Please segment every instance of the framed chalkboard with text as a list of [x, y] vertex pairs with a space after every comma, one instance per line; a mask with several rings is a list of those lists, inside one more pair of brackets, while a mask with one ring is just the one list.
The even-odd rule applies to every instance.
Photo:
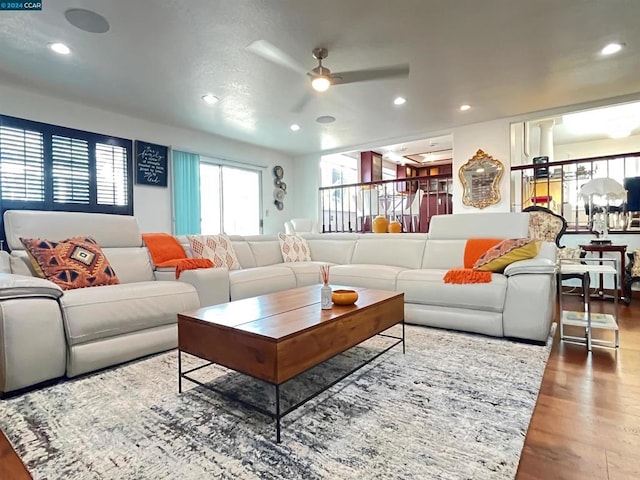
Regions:
[[135, 179], [137, 184], [167, 187], [168, 159], [168, 147], [137, 140], [135, 142]]

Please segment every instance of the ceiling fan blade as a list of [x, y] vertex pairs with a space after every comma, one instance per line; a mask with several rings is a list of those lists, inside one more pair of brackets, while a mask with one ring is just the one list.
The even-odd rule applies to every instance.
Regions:
[[408, 63], [403, 65], [399, 65], [374, 69], [362, 70], [336, 73], [332, 75], [332, 84], [336, 85], [375, 80], [400, 77], [408, 77], [410, 70]]
[[305, 75], [307, 74], [308, 70], [297, 62], [287, 54], [266, 40], [258, 40], [251, 43], [250, 45], [246, 47], [246, 50], [271, 62], [289, 69], [295, 72]]

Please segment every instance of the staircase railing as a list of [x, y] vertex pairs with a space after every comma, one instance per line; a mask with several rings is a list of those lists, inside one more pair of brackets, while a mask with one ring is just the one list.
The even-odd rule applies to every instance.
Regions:
[[373, 219], [377, 216], [384, 216], [389, 220], [398, 220], [402, 225], [402, 232], [427, 232], [431, 216], [452, 213], [452, 174], [443, 174], [390, 180], [324, 187], [319, 188], [321, 211], [322, 232], [371, 232]]

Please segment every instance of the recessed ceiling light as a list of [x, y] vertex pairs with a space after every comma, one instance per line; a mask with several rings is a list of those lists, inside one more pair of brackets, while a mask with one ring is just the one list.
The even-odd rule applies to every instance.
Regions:
[[298, 131], [300, 130], [300, 126], [297, 124], [293, 124], [289, 126], [292, 131]]
[[317, 123], [326, 124], [335, 122], [336, 118], [332, 116], [319, 116], [321, 117], [317, 117], [316, 120]]
[[406, 103], [406, 98], [400, 96], [396, 98], [395, 98], [393, 103], [396, 105], [402, 105]]
[[610, 55], [614, 54], [618, 52], [622, 49], [623, 45], [618, 43], [611, 43], [607, 45], [601, 50], [601, 55]]
[[202, 100], [206, 103], [210, 105], [212, 105], [218, 102], [219, 100], [219, 98], [211, 94], [206, 94], [202, 96]]
[[51, 43], [53, 44], [49, 44], [49, 48], [54, 52], [61, 55], [67, 55], [71, 53], [71, 52], [70, 48], [66, 45], [62, 43]]
[[459, 109], [461, 110], [459, 111], [466, 111], [470, 109], [471, 107], [471, 106], [467, 104], [462, 104], [464, 105], [461, 105]]

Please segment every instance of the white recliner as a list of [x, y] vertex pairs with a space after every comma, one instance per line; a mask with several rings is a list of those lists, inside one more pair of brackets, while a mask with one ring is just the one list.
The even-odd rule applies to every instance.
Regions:
[[319, 233], [318, 228], [317, 221], [307, 218], [293, 218], [292, 220], [286, 221], [284, 225], [286, 234], [311, 233], [315, 234]]

